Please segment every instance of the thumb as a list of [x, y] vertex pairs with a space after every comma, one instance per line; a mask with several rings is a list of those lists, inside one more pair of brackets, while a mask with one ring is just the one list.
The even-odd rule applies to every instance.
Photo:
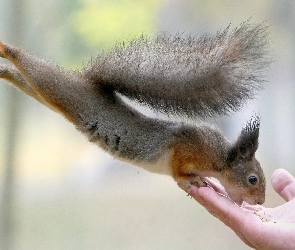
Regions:
[[274, 171], [274, 172], [271, 179], [272, 185], [274, 189], [285, 201], [289, 201], [295, 198], [295, 178], [287, 171], [283, 169], [278, 169]]

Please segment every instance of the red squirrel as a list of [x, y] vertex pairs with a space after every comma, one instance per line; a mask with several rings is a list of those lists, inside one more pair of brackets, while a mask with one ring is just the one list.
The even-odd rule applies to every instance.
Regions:
[[8, 60], [12, 64], [0, 65], [0, 78], [6, 79], [17, 88], [53, 110], [61, 114], [94, 143], [116, 158], [136, 165], [152, 172], [171, 175], [179, 185], [185, 188], [188, 193], [192, 184], [206, 185], [205, 177], [216, 177], [224, 187], [229, 197], [239, 205], [244, 201], [250, 204], [262, 204], [265, 199], [265, 179], [261, 166], [254, 156], [258, 146], [259, 126], [259, 118], [253, 117], [242, 130], [236, 142], [230, 143], [218, 129], [208, 124], [199, 124], [191, 125], [185, 122], [177, 122], [172, 119], [163, 120], [146, 116], [132, 107], [123, 100], [122, 96], [146, 105], [159, 112], [188, 116], [192, 118], [207, 118], [236, 111], [261, 88], [264, 81], [262, 71], [268, 65], [267, 48], [267, 28], [264, 24], [252, 25], [246, 22], [232, 30], [228, 28], [214, 35], [206, 34], [199, 38], [181, 35], [160, 35], [153, 38], [142, 36], [127, 44], [123, 43], [116, 46], [113, 51], [100, 55], [80, 71], [69, 71], [53, 63], [11, 45], [0, 42], [0, 56]]

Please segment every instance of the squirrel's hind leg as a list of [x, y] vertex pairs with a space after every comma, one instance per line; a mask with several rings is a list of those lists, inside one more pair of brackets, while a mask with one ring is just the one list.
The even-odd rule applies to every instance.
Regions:
[[43, 100], [42, 99], [30, 86], [23, 78], [19, 71], [13, 66], [11, 65], [0, 65], [0, 78], [2, 78], [10, 82], [17, 88], [28, 95], [34, 98], [38, 101], [44, 104]]
[[16, 47], [0, 42], [0, 56], [10, 61], [13, 65], [15, 70], [6, 70], [2, 77], [8, 80], [25, 93], [33, 97], [51, 109], [62, 114], [70, 121], [78, 126], [81, 119], [81, 117], [87, 117], [88, 107], [94, 106], [93, 99], [95, 102], [96, 93], [91, 84], [88, 84], [87, 79], [82, 78], [79, 73], [68, 71], [57, 65], [49, 61], [36, 56]]

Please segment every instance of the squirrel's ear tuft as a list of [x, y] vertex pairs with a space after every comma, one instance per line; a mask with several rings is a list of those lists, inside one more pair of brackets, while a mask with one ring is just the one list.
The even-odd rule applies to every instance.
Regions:
[[230, 162], [234, 160], [238, 157], [247, 160], [251, 160], [253, 157], [258, 147], [258, 142], [260, 123], [260, 118], [257, 116], [253, 116], [247, 123], [245, 127], [242, 129], [241, 133], [236, 142], [230, 151], [228, 157], [228, 159]]

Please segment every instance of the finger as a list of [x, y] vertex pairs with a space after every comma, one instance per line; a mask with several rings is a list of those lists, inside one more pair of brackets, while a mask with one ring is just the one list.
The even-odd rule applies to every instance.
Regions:
[[272, 185], [274, 189], [284, 200], [289, 201], [295, 198], [295, 178], [287, 171], [283, 169], [278, 169], [274, 171], [274, 172], [271, 179]]
[[212, 180], [211, 178], [205, 177], [204, 179], [208, 186], [211, 187], [217, 192], [226, 196], [228, 196], [228, 195], [224, 187], [220, 184]]
[[[240, 207], [229, 199], [225, 197], [220, 195], [213, 190], [209, 188], [200, 187], [202, 188], [197, 189], [198, 200], [201, 200], [203, 204], [202, 204], [212, 215], [216, 217], [233, 230], [237, 233], [243, 235], [247, 235], [252, 234], [253, 228], [258, 228], [261, 224], [261, 219], [251, 211], [244, 209]], [[195, 189], [191, 189], [191, 196], [195, 199]]]
[[199, 187], [195, 186], [197, 185], [192, 185], [190, 192], [190, 195], [199, 203], [206, 208], [207, 205], [205, 201], [199, 194]]
[[254, 247], [253, 240], [251, 240], [255, 238], [255, 229], [261, 227], [261, 221], [258, 216], [254, 215], [253, 211], [249, 211], [241, 208], [226, 197], [220, 195], [213, 190], [209, 188], [203, 187], [197, 188], [193, 186], [191, 189], [191, 196], [199, 202], [214, 216], [220, 220], [226, 225], [232, 229], [244, 243], [251, 247]]
[[227, 198], [220, 195], [213, 190], [213, 189], [201, 187], [197, 189], [196, 190], [194, 186], [193, 188], [192, 186], [190, 195], [194, 198], [204, 206], [209, 212], [222, 221], [227, 225], [231, 227], [233, 226], [232, 222], [234, 218], [239, 219], [239, 218], [243, 218], [244, 214], [242, 209], [230, 200]]

